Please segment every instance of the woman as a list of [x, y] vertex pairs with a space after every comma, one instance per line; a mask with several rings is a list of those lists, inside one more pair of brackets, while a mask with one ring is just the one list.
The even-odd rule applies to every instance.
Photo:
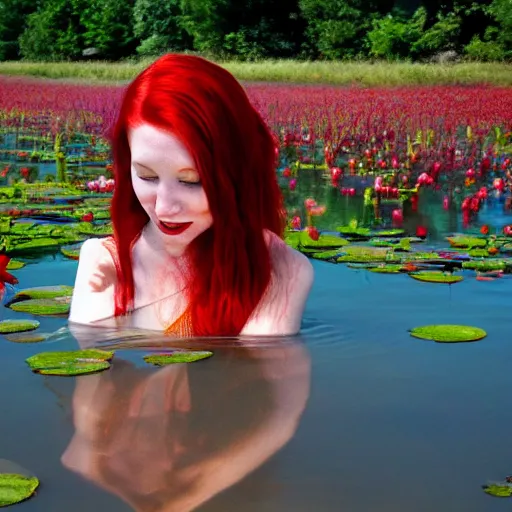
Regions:
[[242, 87], [226, 70], [202, 58], [184, 55], [169, 54], [160, 58], [137, 77], [126, 91], [112, 137], [115, 181], [116, 185], [111, 208], [114, 237], [108, 240], [90, 239], [82, 245], [69, 321], [82, 324], [121, 325], [162, 331], [179, 336], [291, 335], [299, 331], [305, 303], [313, 282], [313, 269], [306, 257], [286, 246], [282, 240], [284, 221], [282, 199], [275, 174], [277, 149], [274, 139], [260, 116], [250, 103]]

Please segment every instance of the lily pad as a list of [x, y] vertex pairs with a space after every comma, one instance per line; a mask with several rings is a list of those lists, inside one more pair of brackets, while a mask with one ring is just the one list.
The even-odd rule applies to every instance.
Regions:
[[490, 271], [504, 270], [507, 266], [505, 261], [501, 260], [475, 260], [471, 261], [467, 261], [462, 263], [462, 268], [465, 269], [481, 271], [481, 272]]
[[452, 237], [446, 237], [452, 247], [463, 248], [472, 248], [485, 247], [487, 244], [487, 240], [482, 238], [471, 237], [461, 236], [456, 236]]
[[366, 238], [371, 236], [371, 230], [368, 228], [360, 228], [349, 226], [341, 226], [336, 228], [336, 232], [337, 231], [344, 235], [349, 235], [355, 237], [357, 237]]
[[27, 264], [21, 261], [11, 259], [8, 264], [6, 268], [6, 270], [17, 270], [22, 268]]
[[38, 328], [41, 323], [36, 320], [13, 320], [10, 319], [6, 320], [0, 321], [0, 334], [15, 333], [24, 332], [34, 330]]
[[343, 248], [344, 255], [337, 258], [338, 262], [364, 263], [369, 262], [382, 262], [393, 263], [401, 261], [394, 253], [393, 250], [385, 248], [378, 248], [367, 246], [349, 245]]
[[17, 298], [40, 299], [52, 299], [58, 297], [68, 297], [72, 296], [73, 292], [73, 286], [61, 285], [55, 286], [45, 286], [30, 288], [22, 290], [15, 294], [14, 298], [17, 299]]
[[158, 366], [162, 366], [170, 364], [181, 363], [189, 363], [208, 358], [213, 356], [213, 352], [207, 351], [176, 351], [176, 352], [144, 356], [144, 360], [148, 363]]
[[489, 257], [489, 253], [487, 249], [480, 248], [476, 248], [468, 251], [468, 255], [474, 258], [484, 258]]
[[61, 352], [46, 352], [34, 355], [25, 360], [34, 372], [46, 375], [56, 375], [69, 376], [93, 373], [105, 370], [111, 366], [109, 362], [114, 356], [114, 351], [105, 351], [97, 349], [88, 349], [84, 350]]
[[461, 342], [476, 341], [484, 338], [488, 334], [482, 329], [470, 326], [456, 325], [429, 325], [415, 328], [409, 331], [413, 337], [441, 342]]
[[329, 260], [334, 258], [340, 254], [340, 250], [338, 249], [333, 249], [335, 250], [323, 251], [316, 251], [311, 254], [311, 257], [322, 260]]
[[66, 302], [53, 299], [31, 299], [18, 302], [10, 303], [8, 307], [15, 311], [29, 313], [36, 315], [60, 315], [69, 313], [70, 308], [70, 304]]
[[402, 266], [400, 265], [385, 265], [383, 266], [379, 266], [368, 269], [372, 272], [379, 273], [388, 273], [386, 274], [393, 273], [400, 273]]
[[512, 485], [505, 483], [496, 483], [498, 484], [492, 484], [484, 485], [482, 490], [488, 494], [497, 497], [512, 497]]
[[343, 238], [339, 236], [325, 234], [321, 234], [317, 240], [312, 240], [306, 232], [302, 232], [300, 238], [300, 245], [309, 248], [313, 247], [316, 248], [337, 248], [342, 247], [349, 244], [349, 242]]
[[373, 236], [388, 237], [393, 237], [398, 236], [404, 234], [405, 230], [403, 229], [392, 229], [388, 230], [383, 230], [371, 232]]
[[35, 477], [6, 473], [0, 473], [0, 507], [3, 507], [15, 504], [25, 500], [32, 496], [39, 485], [39, 480]]
[[70, 248], [62, 247], [60, 250], [62, 254], [66, 257], [70, 259], [77, 260], [79, 259], [80, 252], [80, 248]]
[[439, 271], [424, 271], [420, 272], [410, 273], [410, 277], [420, 281], [432, 283], [440, 283], [453, 284], [462, 281], [463, 277]]
[[5, 337], [8, 341], [18, 343], [35, 343], [44, 341], [51, 335], [46, 333], [32, 332], [16, 332], [18, 333], [6, 334]]

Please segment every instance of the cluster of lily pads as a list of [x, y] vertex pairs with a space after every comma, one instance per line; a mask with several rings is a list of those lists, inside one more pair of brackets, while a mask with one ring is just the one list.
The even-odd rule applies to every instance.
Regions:
[[446, 237], [448, 247], [425, 250], [420, 249], [426, 237], [406, 236], [403, 229], [377, 230], [347, 226], [337, 227], [337, 234], [323, 233], [314, 241], [306, 231], [294, 230], [287, 231], [285, 238], [286, 243], [310, 257], [332, 263], [345, 263], [349, 268], [364, 269], [379, 273], [405, 273], [418, 280], [430, 282], [453, 284], [462, 280], [463, 276], [454, 274], [460, 270], [472, 270], [477, 272], [479, 276], [496, 277], [500, 274], [512, 272], [512, 237], [504, 236], [479, 236], [457, 235]]
[[[34, 373], [51, 376], [78, 376], [108, 370], [111, 366], [115, 351], [96, 349], [84, 349], [71, 351], [54, 351], [38, 353], [27, 358], [26, 362]], [[69, 310], [69, 300], [74, 290], [71, 286], [49, 286], [32, 288], [19, 291], [6, 306], [16, 311], [31, 313], [33, 315], [54, 315], [67, 314]], [[0, 471], [0, 507], [16, 504], [33, 496], [40, 483], [37, 477], [14, 473]], [[20, 343], [33, 343], [46, 340], [49, 335], [35, 332], [41, 323], [34, 319], [12, 320], [14, 319], [0, 320], [0, 333], [9, 341]], [[162, 353], [144, 355], [142, 360], [157, 367], [172, 364], [190, 363], [211, 357], [213, 352], [204, 350], [200, 351], [175, 350]]]
[[[479, 236], [457, 235], [446, 237], [448, 247], [425, 250], [421, 250], [421, 244], [425, 242], [425, 237], [407, 236], [403, 229], [381, 230], [373, 230], [352, 225], [337, 227], [337, 233], [321, 233], [315, 241], [309, 235], [307, 231], [295, 230], [286, 231], [285, 242], [311, 258], [337, 264], [345, 264], [350, 268], [376, 273], [397, 274], [406, 274], [417, 281], [450, 285], [461, 282], [464, 278], [463, 271], [470, 271], [479, 280], [493, 280], [512, 272], [512, 238], [505, 236]], [[429, 325], [409, 330], [411, 336], [441, 342], [479, 341], [486, 336], [486, 331], [476, 327], [453, 325]]]

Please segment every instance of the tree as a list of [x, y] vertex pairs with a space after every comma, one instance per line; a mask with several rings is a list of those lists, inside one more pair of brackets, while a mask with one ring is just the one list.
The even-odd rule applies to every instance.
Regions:
[[141, 41], [137, 49], [138, 54], [152, 55], [163, 53], [167, 51], [180, 51], [192, 49], [193, 39], [184, 28], [183, 17], [180, 0], [163, 0], [156, 2], [153, 0], [136, 0], [133, 13], [134, 31], [135, 36]]
[[80, 23], [84, 29], [83, 42], [85, 47], [93, 47], [99, 50], [99, 54], [103, 59], [115, 60], [133, 53], [138, 43], [133, 30], [133, 12], [134, 0], [88, 0], [88, 6], [80, 13]]
[[20, 57], [18, 39], [25, 29], [27, 16], [37, 10], [40, 2], [37, 0], [0, 0], [0, 60], [16, 60]]
[[48, 0], [35, 12], [28, 14], [26, 27], [19, 39], [20, 52], [23, 58], [34, 60], [53, 60], [80, 59], [83, 48], [83, 28], [80, 22], [81, 12], [88, 6], [88, 0]]
[[300, 0], [300, 6], [302, 17], [307, 21], [305, 50], [313, 57], [332, 59], [354, 58], [363, 55], [366, 34], [372, 27], [373, 21], [390, 12], [394, 5], [394, 0]]

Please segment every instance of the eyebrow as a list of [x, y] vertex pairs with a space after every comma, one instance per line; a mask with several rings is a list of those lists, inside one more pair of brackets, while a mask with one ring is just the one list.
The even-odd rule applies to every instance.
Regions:
[[[133, 160], [132, 165], [139, 167], [140, 167], [149, 171], [154, 172], [153, 169], [152, 169], [146, 165], [143, 164]], [[184, 171], [188, 171], [199, 172], [198, 170], [192, 167], [184, 167], [180, 169], [179, 168], [178, 172]]]
[[144, 168], [145, 169], [150, 171], [153, 170], [149, 167], [141, 163], [135, 161], [131, 163], [133, 164], [131, 165], [133, 165]]

